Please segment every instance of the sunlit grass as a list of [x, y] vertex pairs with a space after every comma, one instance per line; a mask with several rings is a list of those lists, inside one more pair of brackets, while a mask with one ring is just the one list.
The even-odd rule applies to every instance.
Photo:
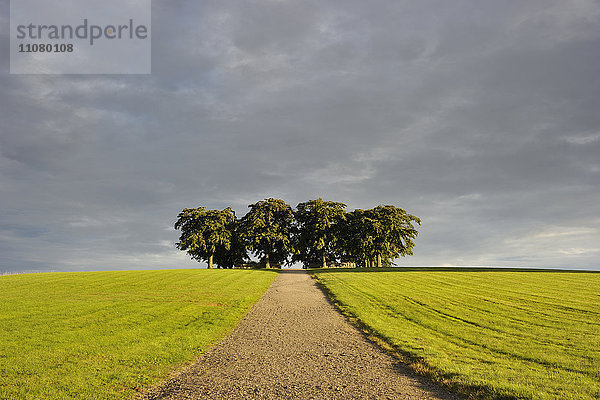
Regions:
[[505, 399], [600, 399], [600, 273], [487, 271], [483, 270], [405, 270], [399, 269], [384, 271], [314, 271], [316, 278], [348, 314], [354, 316], [375, 335], [391, 345], [419, 370], [474, 398]]
[[170, 270], [166, 271], [142, 271], [32, 274], [0, 277], [0, 399], [126, 399], [166, 377], [171, 371], [189, 362], [233, 328], [270, 285], [276, 276], [275, 272], [250, 270]]

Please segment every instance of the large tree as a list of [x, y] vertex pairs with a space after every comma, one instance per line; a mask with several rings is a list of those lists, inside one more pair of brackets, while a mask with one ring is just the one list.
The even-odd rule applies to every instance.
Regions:
[[295, 228], [295, 251], [294, 259], [302, 262], [306, 266], [319, 262], [323, 268], [327, 268], [327, 259], [335, 256], [335, 247], [338, 237], [336, 234], [336, 227], [345, 219], [345, 204], [331, 201], [324, 201], [320, 198], [298, 204], [294, 214], [296, 223]]
[[336, 235], [337, 239], [336, 244], [337, 251], [342, 261], [350, 261], [359, 265], [363, 265], [367, 266], [370, 256], [373, 239], [370, 230], [372, 224], [367, 215], [365, 210], [357, 209], [346, 214], [344, 221], [336, 226]]
[[421, 219], [410, 214], [400, 208], [390, 205], [376, 207], [371, 211], [378, 223], [376, 235], [373, 248], [377, 257], [377, 266], [381, 268], [381, 258], [385, 257], [389, 259], [414, 255], [412, 250], [415, 245], [414, 241], [419, 233], [415, 227], [415, 224], [421, 225]]
[[292, 245], [290, 233], [293, 221], [293, 212], [291, 206], [279, 199], [269, 198], [247, 206], [251, 209], [240, 221], [240, 236], [243, 240], [247, 248], [257, 256], [264, 260], [266, 268], [270, 268], [271, 262], [280, 263], [286, 262], [292, 250]]
[[235, 220], [235, 215], [232, 209], [229, 207], [223, 210], [212, 210], [206, 211], [205, 207], [199, 207], [197, 208], [186, 208], [178, 215], [178, 219], [175, 225], [175, 229], [180, 229], [181, 233], [179, 241], [176, 245], [179, 249], [187, 252], [193, 259], [207, 261], [209, 270], [213, 268], [213, 260], [215, 253], [227, 251], [231, 249], [231, 240], [232, 236], [231, 225]]
[[372, 235], [371, 254], [371, 260], [376, 260], [377, 267], [382, 267], [382, 258], [390, 261], [400, 256], [413, 255], [412, 249], [415, 245], [413, 240], [417, 238], [418, 232], [413, 224], [421, 224], [420, 218], [409, 214], [403, 209], [390, 205], [382, 205], [367, 211], [368, 218], [371, 224], [368, 229]]
[[240, 235], [240, 221], [236, 219], [230, 222], [228, 228], [231, 234], [230, 245], [228, 249], [223, 246], [218, 246], [214, 256], [215, 263], [221, 268], [232, 268], [238, 265], [242, 265], [249, 261], [246, 247]]
[[351, 261], [364, 266], [389, 266], [398, 256], [413, 255], [414, 240], [418, 234], [414, 224], [421, 224], [420, 219], [395, 206], [383, 205], [367, 210], [359, 209], [345, 213], [346, 204], [318, 199], [299, 203], [295, 212], [283, 200], [270, 198], [248, 206], [250, 210], [239, 222], [231, 208], [207, 211], [204, 207], [183, 209], [174, 227], [182, 231], [177, 247], [185, 251], [194, 259], [207, 261], [209, 268], [213, 268], [213, 261], [220, 267], [229, 268], [244, 263], [248, 258], [248, 249], [261, 259], [268, 269], [272, 263], [284, 264], [293, 252], [292, 261], [300, 261], [306, 266], [320, 264], [325, 268], [330, 260]]
[[366, 266], [376, 266], [380, 267], [384, 264], [391, 265], [392, 260], [399, 257], [413, 254], [414, 240], [418, 234], [414, 224], [422, 223], [419, 218], [409, 214], [404, 210], [391, 205], [382, 205], [373, 209], [365, 210], [357, 209], [347, 214], [346, 221], [337, 231], [340, 238], [339, 246], [344, 258]]

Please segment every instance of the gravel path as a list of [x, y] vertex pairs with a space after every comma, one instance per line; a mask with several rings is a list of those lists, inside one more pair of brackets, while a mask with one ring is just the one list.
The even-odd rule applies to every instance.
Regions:
[[146, 394], [145, 399], [387, 399], [454, 399], [458, 398], [413, 373], [367, 340], [336, 311], [305, 271], [285, 271], [280, 274], [265, 294], [227, 338], [211, 348], [194, 363], [178, 374]]

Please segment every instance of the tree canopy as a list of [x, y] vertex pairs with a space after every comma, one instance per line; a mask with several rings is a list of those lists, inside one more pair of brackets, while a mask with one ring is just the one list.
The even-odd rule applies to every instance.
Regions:
[[230, 268], [247, 263], [249, 261], [248, 252], [244, 242], [240, 235], [240, 220], [235, 219], [226, 226], [231, 235], [230, 240], [230, 246], [227, 248], [222, 246], [217, 248], [214, 256], [215, 262], [220, 268]]
[[229, 268], [246, 264], [249, 260], [248, 252], [258, 257], [266, 268], [290, 262], [301, 262], [306, 267], [319, 265], [325, 267], [343, 262], [366, 267], [391, 266], [396, 258], [412, 254], [418, 232], [415, 226], [422, 224], [420, 219], [393, 205], [381, 205], [369, 210], [357, 209], [346, 213], [346, 204], [321, 199], [311, 200], [297, 204], [295, 212], [284, 200], [269, 198], [249, 205], [250, 211], [239, 221], [230, 207], [223, 210], [208, 210], [204, 207], [186, 208], [179, 215], [174, 229], [181, 229], [181, 235], [176, 246], [198, 261], [206, 261], [211, 269], [214, 261], [220, 268]]
[[327, 259], [335, 258], [335, 247], [337, 239], [336, 228], [345, 222], [345, 204], [331, 201], [324, 201], [320, 198], [298, 204], [294, 213], [295, 221], [295, 249], [294, 260], [302, 262], [305, 266], [314, 265], [320, 262], [322, 267], [327, 267]]
[[229, 207], [223, 210], [212, 210], [206, 211], [205, 207], [200, 207], [196, 208], [186, 208], [178, 215], [178, 219], [175, 225], [175, 229], [181, 229], [181, 234], [179, 241], [176, 245], [179, 249], [187, 252], [193, 259], [206, 261], [208, 264], [208, 268], [213, 268], [213, 260], [215, 253], [219, 252], [221, 254], [228, 252], [231, 248], [231, 243], [232, 235], [231, 224], [235, 222], [235, 215], [232, 209]]
[[270, 198], [265, 200], [260, 201], [249, 206], [250, 210], [241, 220], [240, 225], [240, 234], [242, 239], [249, 250], [264, 260], [266, 268], [270, 268], [271, 262], [282, 264], [286, 262], [293, 249], [292, 244], [291, 231], [293, 220], [293, 212], [291, 206], [279, 199]]

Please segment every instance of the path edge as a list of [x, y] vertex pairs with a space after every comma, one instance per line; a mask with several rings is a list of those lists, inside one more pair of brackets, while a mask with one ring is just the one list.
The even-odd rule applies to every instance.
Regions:
[[357, 329], [367, 340], [375, 345], [383, 352], [389, 355], [408, 368], [417, 375], [428, 380], [435, 385], [445, 390], [448, 390], [458, 397], [466, 399], [491, 400], [523, 400], [517, 397], [495, 394], [493, 388], [482, 385], [478, 386], [461, 384], [450, 380], [450, 377], [439, 370], [427, 364], [422, 357], [415, 356], [407, 352], [392, 344], [390, 340], [384, 335], [378, 332], [366, 324], [351, 311], [348, 305], [340, 301], [318, 278], [314, 272], [309, 270], [308, 273], [315, 284], [323, 293], [328, 302], [346, 319], [348, 323]]
[[160, 395], [160, 388], [168, 382], [184, 374], [213, 348], [227, 339], [238, 327], [251, 311], [264, 297], [275, 282], [281, 271], [277, 271], [277, 276], [267, 288], [260, 298], [249, 307], [245, 314], [240, 319], [229, 331], [199, 354], [190, 361], [181, 365], [169, 372], [167, 376], [154, 385], [145, 388], [128, 399], [129, 400], [150, 400], [154, 399], [156, 395]]

